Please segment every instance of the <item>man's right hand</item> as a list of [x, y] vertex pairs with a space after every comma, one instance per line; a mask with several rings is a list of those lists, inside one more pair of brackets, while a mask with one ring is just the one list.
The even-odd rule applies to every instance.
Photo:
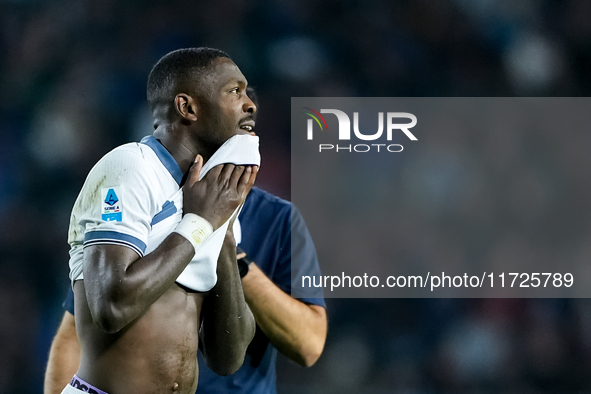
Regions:
[[258, 167], [254, 166], [236, 166], [232, 164], [219, 165], [211, 169], [200, 182], [199, 175], [204, 162], [202, 156], [198, 155], [196, 161], [190, 168], [186, 183], [183, 188], [183, 207], [185, 213], [194, 213], [208, 220], [215, 230], [227, 221], [235, 210], [245, 199], [256, 178]]

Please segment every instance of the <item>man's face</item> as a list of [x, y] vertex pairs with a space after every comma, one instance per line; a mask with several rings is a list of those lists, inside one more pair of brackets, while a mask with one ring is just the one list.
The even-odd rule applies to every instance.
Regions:
[[202, 139], [216, 149], [233, 136], [239, 134], [247, 134], [254, 129], [254, 119], [253, 115], [256, 111], [256, 107], [246, 93], [247, 83], [246, 79], [239, 69], [229, 58], [218, 58], [213, 61], [212, 69], [203, 80], [204, 86], [210, 93], [202, 95], [199, 100], [201, 108], [199, 133]]

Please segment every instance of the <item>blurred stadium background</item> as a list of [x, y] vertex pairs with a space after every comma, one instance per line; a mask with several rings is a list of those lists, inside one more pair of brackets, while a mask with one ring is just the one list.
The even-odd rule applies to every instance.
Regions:
[[[48, 349], [62, 314], [61, 303], [68, 287], [66, 234], [70, 210], [89, 168], [105, 153], [120, 143], [136, 141], [153, 130], [145, 103], [145, 82], [150, 68], [164, 53], [180, 47], [208, 45], [228, 51], [258, 92], [261, 111], [256, 130], [262, 140], [263, 168], [257, 185], [289, 199], [289, 169], [290, 97], [295, 96], [588, 96], [591, 91], [591, 3], [584, 0], [513, 0], [381, 1], [373, 0], [297, 1], [231, 0], [188, 2], [180, 1], [0, 0], [0, 306], [0, 393], [40, 393]], [[397, 300], [331, 299], [329, 305], [329, 335], [324, 354], [316, 366], [305, 371], [281, 359], [279, 373], [279, 393], [591, 393], [591, 306], [589, 300], [526, 299], [514, 300], [490, 299]], [[580, 193], [572, 197], [570, 210], [591, 218], [589, 207], [591, 156], [591, 135], [565, 135], [570, 144], [563, 151], [574, 174], [580, 174]], [[503, 194], [507, 178], [520, 171], [521, 146], [515, 150], [513, 167], [498, 169], [498, 191]], [[506, 254], [529, 253], [519, 240], [507, 246]], [[591, 246], [575, 258], [590, 261]]]

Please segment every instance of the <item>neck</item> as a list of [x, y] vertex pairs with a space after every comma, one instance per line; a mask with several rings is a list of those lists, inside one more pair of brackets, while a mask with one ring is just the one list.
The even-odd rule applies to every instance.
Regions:
[[194, 162], [197, 154], [202, 154], [205, 163], [210, 157], [205, 155], [205, 150], [200, 148], [199, 144], [192, 140], [189, 136], [187, 130], [180, 130], [169, 123], [168, 125], [161, 125], [154, 131], [153, 136], [167, 149], [179, 166], [184, 175], [186, 173]]

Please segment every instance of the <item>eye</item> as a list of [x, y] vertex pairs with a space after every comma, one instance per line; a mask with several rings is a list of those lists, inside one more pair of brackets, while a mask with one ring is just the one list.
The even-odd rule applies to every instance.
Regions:
[[239, 91], [239, 87], [236, 87], [232, 89], [231, 88], [230, 93], [238, 93]]

